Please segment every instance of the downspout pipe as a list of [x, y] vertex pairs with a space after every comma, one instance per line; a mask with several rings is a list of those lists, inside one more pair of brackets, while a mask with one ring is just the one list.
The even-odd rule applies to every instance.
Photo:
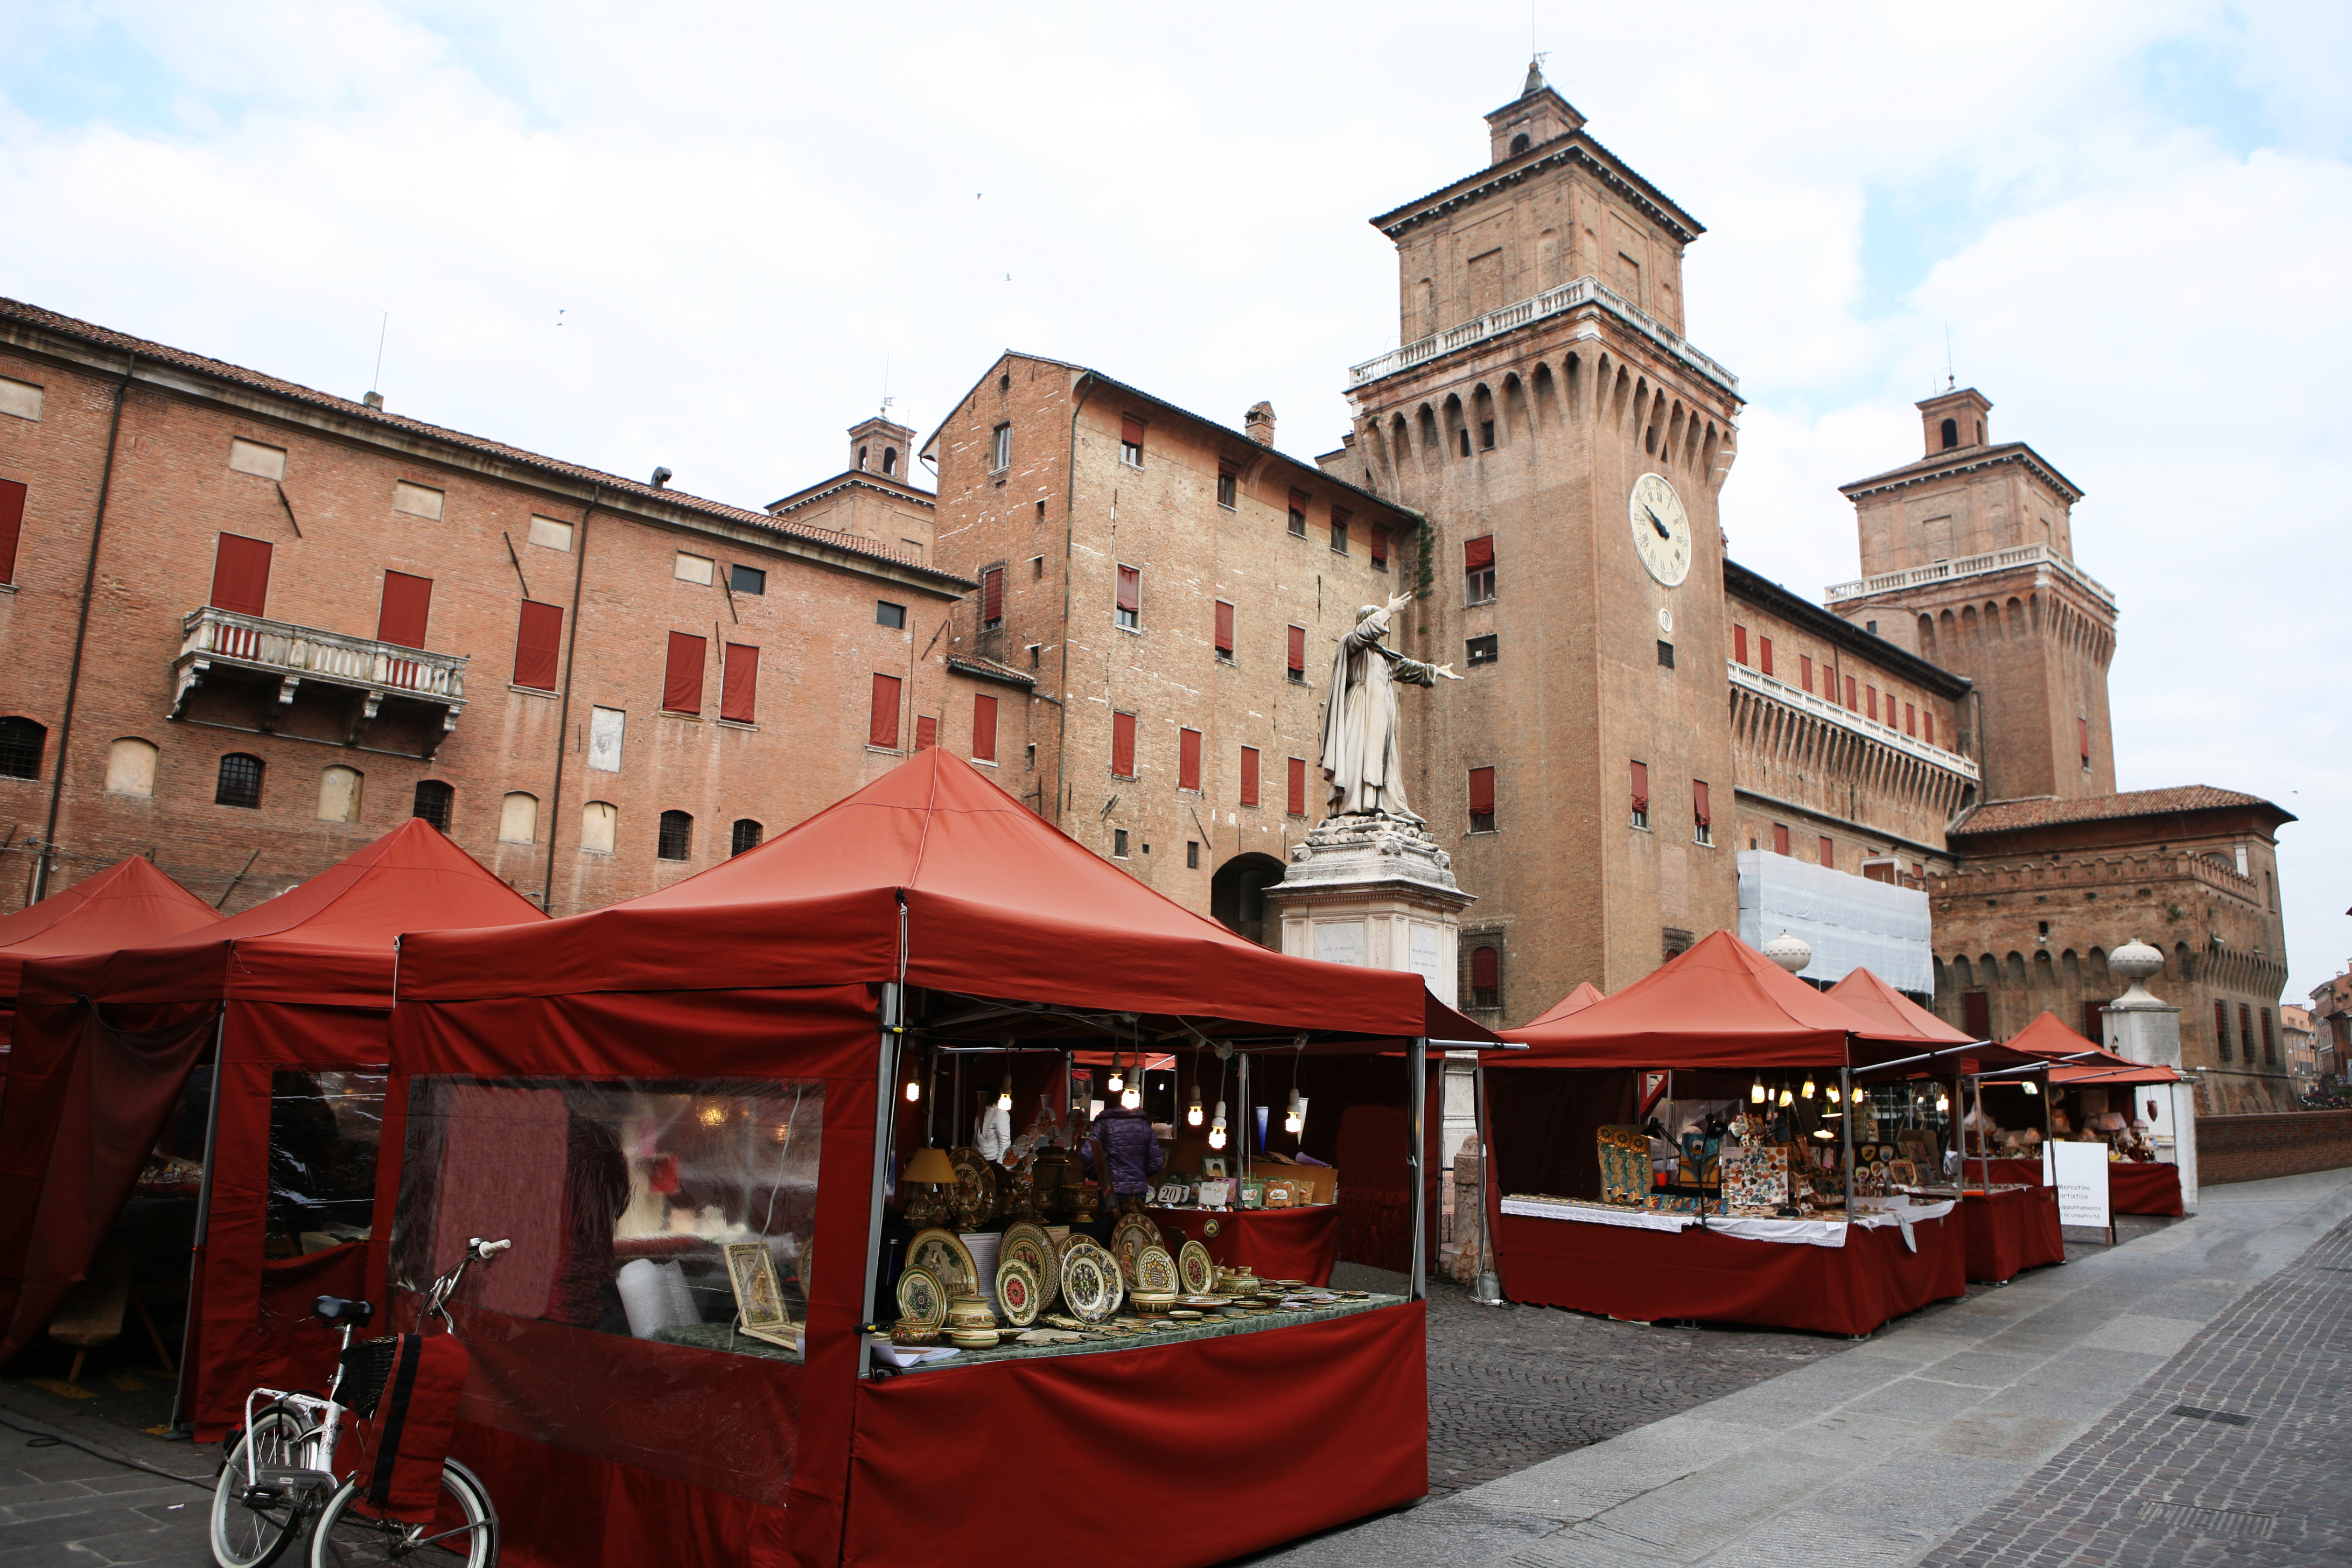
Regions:
[[547, 826], [549, 847], [546, 870], [540, 903], [544, 913], [553, 916], [551, 900], [566, 758], [571, 741], [572, 693], [590, 519], [601, 500], [601, 483], [596, 484], [580, 521], [574, 582], [567, 628], [559, 741]]
[[[1072, 414], [1066, 470], [1064, 595], [1062, 619], [1060, 690], [1063, 699], [1067, 694], [1073, 590], [1071, 582], [1075, 546], [1075, 492], [1076, 460], [1076, 439], [1078, 421], [1093, 386], [1094, 375], [1090, 370], [1080, 378], [1078, 398]], [[1061, 826], [1066, 809], [1066, 773], [1068, 709], [1066, 701], [1057, 699], [1058, 722], [1055, 763], [1055, 811], [1050, 820]]]
[[130, 354], [115, 394], [80, 597], [66, 693], [52, 765], [53, 778], [41, 843], [28, 904], [47, 897], [79, 685], [104, 523], [108, 509], [121, 415], [129, 385], [134, 374], [138, 355]]

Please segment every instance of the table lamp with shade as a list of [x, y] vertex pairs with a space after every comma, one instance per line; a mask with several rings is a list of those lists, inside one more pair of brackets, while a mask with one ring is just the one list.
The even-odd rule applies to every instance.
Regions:
[[901, 1185], [921, 1188], [909, 1195], [904, 1207], [907, 1223], [920, 1228], [942, 1223], [948, 1211], [940, 1194], [940, 1187], [955, 1185], [960, 1178], [946, 1152], [938, 1148], [927, 1146], [916, 1152], [909, 1159], [901, 1175]]

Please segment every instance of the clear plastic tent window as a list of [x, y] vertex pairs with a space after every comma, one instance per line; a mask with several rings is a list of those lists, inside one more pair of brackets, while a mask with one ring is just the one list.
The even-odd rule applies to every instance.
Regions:
[[273, 1074], [268, 1157], [268, 1226], [271, 1256], [293, 1256], [369, 1237], [386, 1078], [382, 1070], [293, 1070]]

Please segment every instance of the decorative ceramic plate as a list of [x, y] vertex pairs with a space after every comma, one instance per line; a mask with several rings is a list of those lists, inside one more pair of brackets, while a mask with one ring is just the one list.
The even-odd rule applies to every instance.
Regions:
[[999, 1251], [999, 1260], [1014, 1259], [1029, 1265], [1036, 1276], [1041, 1308], [1050, 1308], [1059, 1297], [1060, 1255], [1043, 1226], [1024, 1221], [1006, 1227]]
[[1118, 1301], [1117, 1266], [1099, 1247], [1076, 1247], [1064, 1260], [1063, 1293], [1066, 1301], [1080, 1320], [1090, 1324], [1099, 1323], [1114, 1310]]
[[1136, 1258], [1145, 1247], [1162, 1247], [1162, 1240], [1156, 1224], [1145, 1214], [1131, 1214], [1120, 1217], [1113, 1228], [1108, 1248], [1117, 1258], [1123, 1284], [1131, 1287], [1136, 1280]]
[[982, 1289], [973, 1258], [961, 1238], [952, 1232], [935, 1227], [918, 1232], [910, 1244], [908, 1255], [909, 1268], [921, 1268], [930, 1273], [949, 1295], [978, 1294]]
[[1138, 1291], [1173, 1295], [1179, 1291], [1179, 1281], [1174, 1260], [1163, 1247], [1153, 1245], [1143, 1247], [1137, 1256], [1134, 1268], [1134, 1285]]
[[969, 1230], [977, 1228], [993, 1217], [997, 1205], [996, 1172], [994, 1166], [971, 1146], [960, 1146], [950, 1151], [950, 1160], [957, 1173], [957, 1186], [947, 1197], [961, 1228]]
[[1215, 1267], [1208, 1250], [1200, 1241], [1188, 1239], [1180, 1246], [1176, 1258], [1177, 1269], [1183, 1290], [1193, 1296], [1207, 1295], [1214, 1287]]
[[1034, 1323], [1043, 1305], [1042, 1290], [1034, 1270], [1019, 1258], [1004, 1258], [999, 1262], [995, 1282], [996, 1300], [1000, 1315], [1017, 1328], [1025, 1329]]
[[944, 1321], [947, 1293], [938, 1278], [925, 1268], [913, 1267], [904, 1270], [897, 1282], [895, 1294], [901, 1311], [900, 1327], [932, 1332], [938, 1331]]

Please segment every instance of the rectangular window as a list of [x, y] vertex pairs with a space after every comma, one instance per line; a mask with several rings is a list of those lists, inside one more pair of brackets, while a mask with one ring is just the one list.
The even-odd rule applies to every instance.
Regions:
[[2240, 1034], [2244, 1060], [2251, 1065], [2255, 1061], [2255, 1046], [2251, 1006], [2242, 1003], [2239, 1007]]
[[688, 552], [679, 552], [675, 555], [673, 571], [675, 579], [698, 585], [710, 585], [714, 580], [714, 562], [709, 558]]
[[1932, 708], [1923, 714], [1923, 730], [1922, 738], [1929, 745], [1936, 745], [1936, 722]]
[[1287, 529], [1291, 535], [1305, 539], [1307, 531], [1307, 513], [1312, 499], [1307, 492], [1294, 489], [1289, 492], [1288, 500]]
[[1988, 1040], [1990, 1036], [1989, 993], [1979, 991], [1965, 993], [1962, 998], [1963, 1031], [1975, 1040]]
[[277, 481], [285, 478], [287, 451], [284, 447], [238, 438], [232, 438], [228, 461], [230, 469]]
[[1287, 760], [1286, 811], [1289, 816], [1304, 817], [1307, 813], [1307, 785], [1306, 759], [1293, 757]]
[[668, 640], [662, 706], [667, 711], [699, 714], [702, 707], [702, 691], [707, 639], [699, 636], [671, 631]]
[[421, 650], [425, 643], [434, 580], [386, 570], [382, 587], [377, 641]]
[[1480, 444], [1482, 449], [1492, 450], [1496, 446], [1496, 422], [1490, 419], [1480, 421]]
[[876, 606], [876, 621], [878, 626], [896, 629], [905, 627], [906, 606], [889, 602], [877, 600]]
[[1875, 687], [1866, 685], [1864, 689], [1866, 717], [1874, 722], [1878, 718], [1878, 692]]
[[1468, 809], [1470, 832], [1492, 832], [1496, 830], [1496, 803], [1495, 769], [1490, 766], [1468, 770]]
[[1906, 733], [1915, 738], [1917, 734], [1917, 714], [1916, 705], [1906, 702], [1905, 706]]
[[1344, 554], [1349, 552], [1349, 533], [1351, 512], [1334, 507], [1331, 515], [1329, 540], [1331, 551]]
[[877, 673], [873, 678], [869, 713], [869, 745], [885, 750], [896, 750], [899, 742], [899, 716], [901, 680], [898, 677]]
[[992, 442], [991, 472], [1002, 472], [1009, 467], [1011, 455], [1012, 429], [1010, 423], [997, 425], [994, 429]]
[[521, 603], [516, 641], [513, 685], [548, 691], [556, 689], [564, 611], [561, 606], [526, 600]]
[[1123, 416], [1120, 452], [1121, 460], [1129, 466], [1141, 467], [1146, 422], [1132, 416]]
[[395, 481], [393, 507], [394, 510], [433, 521], [441, 520], [444, 514], [445, 492], [441, 489], [404, 481]]
[[1199, 868], [1200, 859], [1200, 846], [1198, 841], [1188, 841], [1186, 847], [1186, 864], [1188, 868], [1195, 869]]
[[1790, 838], [1789, 827], [1784, 824], [1774, 824], [1772, 827], [1772, 846], [1774, 853], [1787, 857], [1790, 851]]
[[42, 420], [46, 391], [42, 385], [0, 375], [0, 414], [34, 422]]
[[1374, 525], [1370, 535], [1370, 563], [1375, 570], [1388, 571], [1391, 531], [1388, 525]]
[[1288, 679], [1293, 682], [1304, 683], [1306, 679], [1306, 630], [1303, 626], [1291, 626], [1286, 628], [1287, 636], [1286, 656]]
[[1255, 748], [1243, 747], [1241, 751], [1240, 805], [1254, 807], [1259, 805], [1259, 751]]
[[756, 721], [757, 688], [761, 649], [755, 646], [725, 644], [719, 717], [724, 721], [749, 724]]
[[1129, 855], [1128, 829], [1114, 829], [1113, 839], [1113, 858], [1127, 858]]
[[1465, 663], [1473, 667], [1496, 663], [1498, 659], [1498, 634], [1489, 634], [1465, 639]]
[[936, 747], [938, 743], [938, 719], [931, 715], [919, 715], [916, 721], [916, 742], [915, 749], [918, 753]]
[[1215, 654], [1218, 658], [1230, 662], [1234, 658], [1234, 606], [1230, 603], [1220, 601], [1215, 604]]
[[982, 573], [982, 617], [983, 629], [996, 629], [1002, 626], [1003, 618], [1003, 571], [1002, 567], [990, 567]]
[[210, 603], [213, 607], [231, 613], [258, 617], [265, 616], [273, 546], [268, 542], [226, 532], [218, 535], [215, 567]]
[[1769, 676], [1774, 674], [1773, 647], [1771, 639], [1768, 637], [1759, 637], [1759, 669], [1763, 675]]
[[1857, 689], [1857, 682], [1855, 678], [1850, 676], [1845, 678], [1845, 705], [1850, 711], [1858, 710]]
[[1832, 839], [1825, 835], [1819, 838], [1819, 864], [1824, 868], [1835, 868], [1835, 852]]
[[2220, 1060], [2225, 1063], [2232, 1061], [2232, 1047], [2226, 1002], [2217, 1001], [2214, 1005], [2214, 1018], [2217, 1052]]
[[1136, 777], [1136, 716], [1130, 713], [1114, 712], [1112, 716], [1112, 730], [1110, 771], [1116, 777], [1129, 778]]
[[1180, 730], [1179, 789], [1197, 791], [1201, 788], [1202, 732], [1196, 730], [1186, 728]]
[[1809, 694], [1814, 691], [1813, 662], [1810, 656], [1801, 656], [1800, 667], [1801, 689]]
[[29, 489], [23, 483], [0, 480], [0, 582], [15, 583], [15, 569], [21, 536], [23, 517]]
[[1139, 629], [1140, 574], [1139, 568], [1121, 565], [1117, 568], [1117, 626], [1126, 629]]
[[1708, 786], [1704, 781], [1693, 781], [1694, 842], [1703, 845], [1712, 845], [1711, 815]]
[[729, 587], [732, 593], [751, 596], [764, 596], [767, 574], [765, 570], [733, 563], [729, 569]]
[[2078, 738], [2078, 750], [2082, 763], [2087, 766], [2091, 759], [2091, 743], [2087, 718], [2078, 718], [2077, 723]]
[[1744, 626], [1735, 625], [1733, 628], [1733, 655], [1735, 662], [1744, 665], [1748, 663], [1748, 632]]
[[1220, 463], [1215, 492], [1217, 504], [1228, 510], [1235, 509], [1237, 502], [1237, 470], [1234, 465]]
[[1466, 602], [1473, 605], [1492, 602], [1496, 596], [1496, 558], [1493, 537], [1489, 535], [1465, 541], [1465, 548], [1466, 584]]
[[1631, 763], [1631, 819], [1633, 826], [1646, 828], [1649, 825], [1649, 777], [1646, 763], [1635, 761]]
[[530, 518], [527, 536], [527, 542], [535, 546], [568, 552], [572, 547], [574, 525], [567, 521], [535, 515]]
[[975, 694], [973, 713], [971, 754], [974, 761], [994, 763], [997, 757], [998, 698], [984, 694]]

